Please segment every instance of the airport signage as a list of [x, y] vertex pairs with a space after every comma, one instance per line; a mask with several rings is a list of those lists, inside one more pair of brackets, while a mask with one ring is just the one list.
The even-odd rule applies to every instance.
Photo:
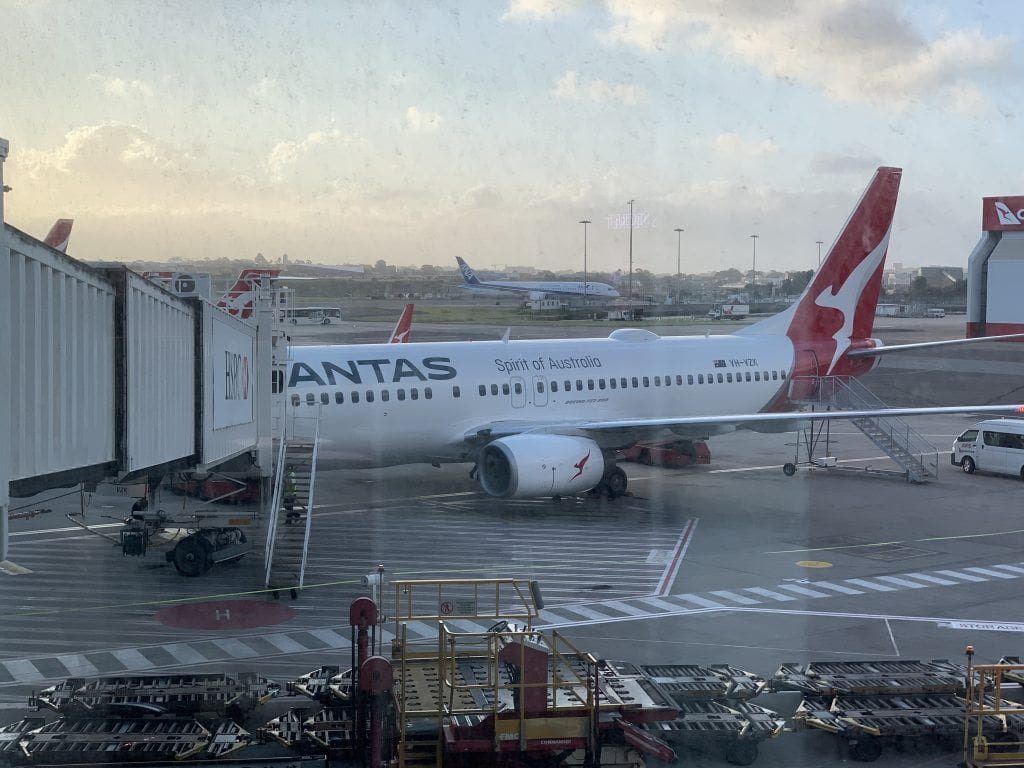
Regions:
[[212, 384], [213, 396], [213, 428], [218, 429], [253, 422], [253, 401], [252, 380], [254, 360], [254, 345], [252, 336], [235, 329], [226, 323], [214, 322], [213, 327], [213, 345], [212, 350], [213, 376]]
[[141, 498], [146, 497], [148, 490], [148, 486], [146, 482], [133, 484], [102, 483], [97, 486], [96, 493], [100, 495], [117, 496], [129, 498]]
[[951, 621], [953, 622], [940, 623], [939, 626], [954, 629], [974, 631], [1024, 632], [1024, 624], [1020, 623], [1002, 622], [974, 621]]
[[982, 227], [983, 231], [1024, 231], [1024, 196], [983, 197], [983, 212]]

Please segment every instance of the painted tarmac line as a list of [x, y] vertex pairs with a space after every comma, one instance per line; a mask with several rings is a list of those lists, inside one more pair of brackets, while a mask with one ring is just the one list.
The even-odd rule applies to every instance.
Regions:
[[735, 602], [741, 605], [756, 605], [762, 602], [751, 598], [743, 596], [731, 591], [721, 590], [708, 592], [711, 594], [721, 598]]
[[98, 669], [84, 654], [67, 654], [55, 656], [56, 660], [62, 664], [68, 671], [71, 677], [86, 677], [95, 676], [100, 674]]
[[977, 574], [985, 576], [990, 576], [1003, 579], [1015, 579], [1019, 578], [1019, 575], [1009, 573], [1005, 573], [986, 568], [978, 567], [966, 567], [962, 569]]
[[816, 552], [837, 551], [853, 549], [886, 546], [903, 545], [907, 544], [979, 538], [995, 536], [1004, 536], [1020, 534], [1024, 534], [1024, 529], [1012, 529], [1014, 530], [966, 534], [893, 541], [871, 542], [859, 544], [841, 545], [830, 547], [819, 547], [772, 551], [763, 552], [760, 554], [798, 554]]
[[135, 649], [121, 649], [111, 652], [111, 655], [129, 671], [152, 669], [155, 665], [139, 651]]
[[675, 580], [692, 538], [699, 519], [694, 517], [688, 523], [681, 534], [675, 548], [674, 553], [659, 582], [656, 595], [663, 596], [667, 594]]
[[[72, 532], [82, 532], [82, 526], [70, 526], [61, 528], [14, 532], [9, 533], [9, 537], [29, 536], [55, 533]], [[100, 524], [89, 526], [90, 530], [110, 528], [122, 528], [124, 524], [116, 523], [109, 524]]]
[[831, 597], [832, 595], [805, 587], [791, 584], [781, 584], [776, 587], [778, 589], [783, 589], [801, 595], [814, 598], [818, 598]]
[[929, 585], [912, 582], [908, 580], [893, 576], [889, 576], [878, 576], [872, 577], [877, 580], [909, 589], [920, 589], [925, 588]]
[[750, 587], [744, 588], [741, 591], [748, 592], [780, 602], [795, 601], [795, 597], [759, 587]]
[[868, 581], [864, 579], [855, 578], [843, 580], [847, 583], [862, 587], [879, 592], [890, 592], [897, 591], [896, 588]]
[[833, 590], [841, 594], [850, 595], [861, 595], [865, 593], [861, 590], [857, 590], [852, 588], [826, 581], [816, 581], [812, 582], [809, 582], [810, 586]]

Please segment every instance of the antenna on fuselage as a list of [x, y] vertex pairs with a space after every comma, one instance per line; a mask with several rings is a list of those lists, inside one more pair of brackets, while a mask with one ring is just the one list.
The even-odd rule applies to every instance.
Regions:
[[510, 338], [511, 327], [507, 327], [501, 339], [502, 342], [507, 344], [509, 342]]

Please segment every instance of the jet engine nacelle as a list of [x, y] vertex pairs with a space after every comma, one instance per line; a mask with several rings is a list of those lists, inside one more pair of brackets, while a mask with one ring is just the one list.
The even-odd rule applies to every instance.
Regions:
[[543, 434], [523, 434], [498, 439], [486, 445], [478, 463], [479, 478], [483, 490], [491, 496], [506, 498], [525, 498], [573, 494], [587, 491], [600, 483], [605, 471], [604, 457], [600, 448], [594, 441], [584, 437]]

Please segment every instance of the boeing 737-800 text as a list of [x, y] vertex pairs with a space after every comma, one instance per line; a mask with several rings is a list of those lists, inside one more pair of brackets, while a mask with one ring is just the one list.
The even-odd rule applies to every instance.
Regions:
[[[808, 421], [799, 411], [800, 392], [825, 376], [861, 376], [874, 366], [880, 353], [899, 349], [882, 345], [871, 333], [901, 174], [898, 168], [879, 168], [804, 294], [789, 309], [729, 336], [663, 337], [642, 329], [620, 329], [601, 339], [432, 343], [293, 347], [289, 373], [289, 406], [298, 416], [317, 407], [321, 420], [319, 457], [324, 466], [376, 467], [410, 463], [472, 462], [484, 492], [501, 498], [572, 494], [598, 488], [615, 497], [625, 490], [626, 476], [615, 464], [615, 451], [638, 441], [678, 435], [702, 438], [740, 429], [777, 432], [795, 429]], [[907, 415], [940, 413], [1013, 411], [1017, 406], [964, 406], [960, 407], [816, 412], [815, 418], [840, 419], [869, 414]]]

